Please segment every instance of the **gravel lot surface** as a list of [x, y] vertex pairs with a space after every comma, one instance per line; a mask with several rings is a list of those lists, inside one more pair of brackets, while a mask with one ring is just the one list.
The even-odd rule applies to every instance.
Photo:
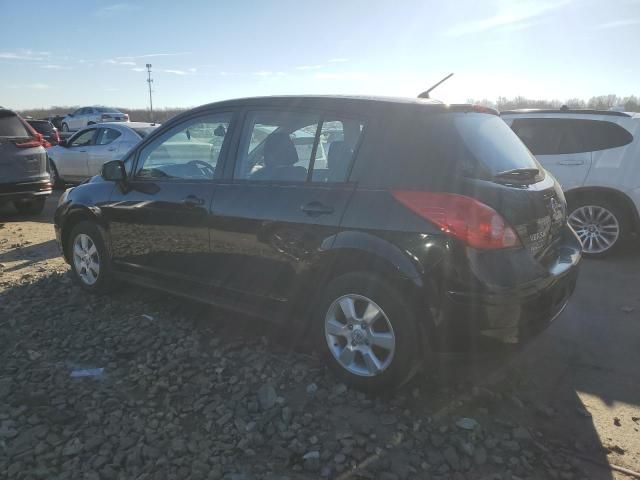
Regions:
[[[373, 398], [338, 384], [313, 354], [292, 347], [267, 325], [187, 301], [126, 285], [109, 297], [90, 296], [75, 286], [57, 250], [50, 221], [56, 197], [38, 219], [21, 218], [6, 207], [0, 210], [0, 479], [148, 479], [375, 478], [387, 480], [414, 478], [457, 479], [604, 479], [628, 477], [593, 464], [610, 462], [638, 470], [640, 462], [638, 362], [617, 386], [608, 409], [594, 405], [602, 392], [589, 391], [596, 399], [592, 408], [567, 380], [581, 374], [579, 368], [564, 370], [574, 359], [561, 357], [557, 339], [568, 335], [559, 324], [574, 325], [566, 316], [587, 314], [571, 307], [546, 334], [519, 355], [478, 360], [456, 359], [444, 360], [435, 377], [421, 377], [389, 397]], [[623, 330], [623, 336], [636, 335], [628, 346], [622, 339], [618, 349], [637, 348], [639, 295], [616, 309], [623, 322], [635, 322], [634, 330]], [[605, 439], [599, 422], [626, 433]], [[572, 396], [562, 394], [568, 382]], [[624, 396], [622, 408], [612, 405]], [[582, 274], [594, 275], [590, 265]]]

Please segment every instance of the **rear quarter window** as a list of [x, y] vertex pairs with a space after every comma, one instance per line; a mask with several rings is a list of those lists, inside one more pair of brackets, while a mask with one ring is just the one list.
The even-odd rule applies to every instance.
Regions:
[[12, 112], [6, 111], [4, 112], [0, 111], [0, 137], [30, 137], [31, 133], [27, 129], [20, 118]]

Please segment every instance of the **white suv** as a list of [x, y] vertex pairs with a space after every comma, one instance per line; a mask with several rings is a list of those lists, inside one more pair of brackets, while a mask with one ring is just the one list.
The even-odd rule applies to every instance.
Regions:
[[563, 187], [568, 203], [570, 223], [581, 239], [585, 255], [593, 257], [602, 257], [614, 251], [628, 235], [639, 231], [640, 189], [640, 114], [611, 111], [581, 110], [570, 110], [564, 107], [559, 110], [515, 110], [502, 112], [503, 119], [528, 147], [545, 169], [551, 172]]
[[83, 107], [68, 115], [62, 120], [62, 131], [66, 132], [79, 130], [93, 124], [108, 122], [129, 122], [129, 115], [113, 108], [105, 107], [95, 106], [93, 107]]

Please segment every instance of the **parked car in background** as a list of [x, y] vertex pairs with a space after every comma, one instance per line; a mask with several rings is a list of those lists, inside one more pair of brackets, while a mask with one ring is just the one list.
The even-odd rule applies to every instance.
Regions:
[[46, 198], [51, 192], [52, 188], [48, 170], [46, 152], [42, 145], [43, 141], [42, 136], [13, 111], [0, 108], [0, 203], [12, 202], [20, 212], [28, 214], [39, 214], [44, 207]]
[[96, 123], [113, 122], [129, 122], [129, 115], [113, 108], [105, 107], [95, 106], [93, 107], [83, 107], [68, 115], [61, 121], [62, 131], [76, 131]]
[[57, 145], [60, 141], [60, 137], [57, 128], [50, 121], [44, 120], [36, 120], [30, 119], [26, 121], [36, 130], [36, 131], [42, 135], [45, 142], [43, 146], [46, 148]]
[[[140, 142], [122, 160], [105, 163], [102, 175], [65, 192], [60, 198], [54, 221], [58, 240], [77, 282], [89, 292], [105, 292], [115, 279], [143, 284], [283, 323], [291, 338], [312, 340], [331, 367], [344, 380], [364, 390], [382, 390], [402, 384], [432, 352], [480, 348], [498, 343], [523, 342], [543, 329], [563, 310], [575, 286], [581, 253], [580, 242], [567, 223], [564, 195], [554, 178], [545, 171], [494, 110], [470, 105], [446, 105], [430, 100], [341, 97], [264, 97], [213, 103], [179, 115]], [[315, 163], [314, 144], [327, 152], [326, 161]], [[314, 143], [295, 143], [312, 135]]]
[[63, 119], [67, 116], [63, 115], [51, 115], [47, 117], [40, 120], [45, 120], [50, 122], [60, 131], [62, 128], [62, 123]]
[[111, 160], [120, 159], [135, 145], [143, 138], [160, 125], [141, 122], [128, 122], [126, 123], [113, 123], [95, 124], [76, 133], [56, 146], [47, 150], [51, 169], [52, 181], [56, 184], [81, 182], [90, 177], [99, 174], [103, 164]]
[[541, 164], [555, 176], [563, 187], [569, 208], [569, 222], [582, 240], [585, 255], [593, 257], [603, 257], [615, 251], [629, 235], [640, 231], [640, 114], [614, 111], [582, 110], [518, 110], [502, 112], [502, 117], [536, 157]]

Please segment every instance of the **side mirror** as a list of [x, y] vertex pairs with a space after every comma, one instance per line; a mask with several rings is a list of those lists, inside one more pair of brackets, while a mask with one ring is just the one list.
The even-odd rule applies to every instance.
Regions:
[[68, 143], [67, 140], [69, 139], [61, 139], [58, 143], [59, 146], [66, 148], [68, 147]]
[[108, 181], [114, 181], [118, 182], [126, 180], [126, 171], [125, 167], [124, 162], [118, 160], [114, 160], [106, 163], [102, 166], [101, 176]]

